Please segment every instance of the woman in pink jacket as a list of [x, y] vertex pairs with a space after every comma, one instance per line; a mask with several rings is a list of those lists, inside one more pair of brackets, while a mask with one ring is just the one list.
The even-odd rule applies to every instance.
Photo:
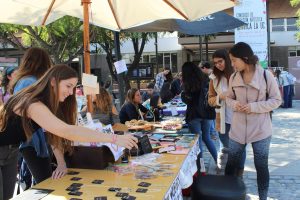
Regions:
[[228, 95], [225, 102], [233, 109], [233, 114], [230, 133], [229, 134], [229, 149], [228, 160], [225, 172], [226, 175], [234, 175], [242, 157], [244, 151], [247, 144], [251, 143], [252, 145], [254, 157], [254, 162], [257, 173], [257, 178], [258, 192], [260, 200], [266, 200], [269, 186], [269, 178], [268, 161], [269, 149], [272, 132], [272, 124], [270, 114], [271, 111], [279, 107], [281, 103], [281, 96], [274, 76], [267, 70], [258, 65], [258, 59], [248, 44], [240, 42], [233, 46], [229, 53], [232, 65], [237, 71], [230, 77]]

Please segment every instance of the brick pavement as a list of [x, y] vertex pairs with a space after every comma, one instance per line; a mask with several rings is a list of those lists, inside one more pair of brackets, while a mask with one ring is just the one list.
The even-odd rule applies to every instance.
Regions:
[[[294, 101], [294, 107], [289, 109], [284, 109], [280, 108], [275, 111], [273, 115], [273, 134], [270, 149], [269, 161], [270, 177], [269, 200], [300, 200], [300, 148], [298, 147], [300, 142], [300, 101]], [[247, 200], [258, 200], [255, 168], [253, 162], [253, 154], [251, 145], [248, 145], [247, 150], [247, 157], [244, 176], [242, 176], [247, 187]], [[204, 160], [209, 174], [216, 174], [216, 167], [212, 158], [205, 147], [204, 156]], [[219, 147], [218, 141], [215, 141], [215, 145]], [[227, 158], [223, 158], [223, 162]]]

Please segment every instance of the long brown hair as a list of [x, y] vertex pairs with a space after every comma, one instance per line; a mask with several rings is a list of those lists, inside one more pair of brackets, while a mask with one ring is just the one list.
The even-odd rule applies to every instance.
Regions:
[[96, 94], [96, 99], [95, 104], [96, 102], [96, 109], [98, 109], [102, 112], [106, 114], [110, 114], [108, 113], [112, 112], [112, 99], [110, 95], [106, 90], [105, 88], [101, 87], [100, 86], [99, 93], [100, 94]]
[[[75, 95], [75, 87], [73, 93], [73, 94], [69, 96], [62, 102], [59, 101], [59, 84], [61, 80], [65, 80], [78, 77], [77, 72], [70, 67], [61, 63], [60, 65], [56, 65], [50, 69], [34, 84], [22, 90], [18, 93], [10, 98], [3, 108], [0, 112], [0, 131], [4, 131], [9, 118], [14, 115], [17, 110], [22, 118], [22, 125], [27, 139], [30, 139], [33, 133], [32, 122], [28, 115], [28, 109], [31, 104], [37, 102], [41, 102], [47, 106], [52, 113], [60, 119], [68, 124], [74, 125], [76, 121], [76, 113], [77, 107]], [[47, 137], [50, 144], [64, 152], [67, 151], [71, 151], [71, 141], [61, 138], [53, 134], [47, 132]], [[55, 80], [55, 87], [52, 86], [50, 82]]]
[[12, 91], [18, 81], [23, 78], [27, 76], [34, 76], [38, 79], [44, 75], [47, 70], [51, 67], [51, 60], [48, 53], [43, 49], [42, 48], [32, 47], [27, 50], [22, 58], [22, 60], [15, 78], [14, 78], [12, 86]]
[[220, 81], [223, 75], [226, 78], [228, 83], [231, 75], [234, 71], [233, 67], [232, 67], [230, 59], [229, 54], [226, 49], [220, 49], [218, 50], [217, 50], [213, 53], [212, 58], [222, 58], [225, 62], [225, 67], [223, 71], [221, 71], [215, 66], [214, 65], [213, 72], [213, 73], [216, 77], [218, 81], [217, 85], [219, 85]]
[[132, 88], [128, 90], [127, 95], [126, 101], [131, 103], [135, 105], [134, 100], [135, 95], [137, 91], [140, 91], [136, 88]]

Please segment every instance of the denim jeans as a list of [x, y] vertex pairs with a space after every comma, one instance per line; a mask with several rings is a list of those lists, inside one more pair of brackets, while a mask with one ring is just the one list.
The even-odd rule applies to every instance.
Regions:
[[284, 108], [288, 108], [289, 106], [289, 102], [290, 100], [288, 99], [292, 99], [291, 96], [291, 89], [290, 85], [286, 85], [288, 86], [283, 86], [283, 102], [284, 100], [283, 105], [282, 107]]
[[[231, 124], [227, 124], [226, 122], [225, 127], [225, 133], [223, 134], [219, 133], [219, 137], [221, 142], [223, 146], [224, 147], [228, 148], [229, 146], [229, 133], [231, 126]], [[244, 169], [245, 162], [246, 158], [246, 150], [245, 150], [242, 156], [241, 162], [240, 163], [238, 167], [238, 169]]]
[[19, 153], [18, 145], [7, 145], [5, 146], [1, 146], [0, 149], [0, 200], [7, 200], [11, 198], [12, 198], [16, 182], [17, 173], [17, 169], [18, 151]]
[[[257, 182], [259, 198], [261, 200], [266, 200], [267, 198], [268, 191], [269, 185], [269, 174], [268, 163], [269, 149], [271, 140], [271, 136], [267, 138], [256, 142], [252, 143], [253, 152], [254, 156], [254, 162], [257, 173]], [[229, 142], [229, 150], [228, 159], [225, 171], [226, 176], [227, 175], [234, 175], [242, 158], [242, 155], [245, 150], [246, 144], [241, 144], [230, 139]]]
[[210, 134], [211, 120], [196, 118], [195, 118], [188, 123], [190, 132], [192, 133], [199, 134], [199, 141], [200, 153], [200, 157], [204, 156], [203, 155], [203, 152], [202, 141], [204, 142], [212, 156], [216, 163], [217, 161], [217, 151], [215, 146], [212, 140], [211, 139]]

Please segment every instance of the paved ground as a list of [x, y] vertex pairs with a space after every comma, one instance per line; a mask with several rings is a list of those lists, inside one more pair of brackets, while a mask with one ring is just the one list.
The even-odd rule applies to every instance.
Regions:
[[[271, 200], [300, 200], [300, 147], [299, 149], [300, 141], [300, 101], [294, 101], [294, 107], [289, 109], [277, 109], [273, 114], [273, 135], [271, 145], [269, 158], [270, 180], [269, 196]], [[247, 150], [247, 157], [245, 171], [243, 178], [247, 188], [247, 195], [249, 200], [258, 200], [256, 181], [256, 173], [253, 161], [252, 145], [248, 145]], [[216, 173], [216, 167], [213, 160], [207, 150], [204, 155], [205, 157], [205, 162], [208, 169], [208, 173], [212, 174]], [[218, 141], [216, 141], [216, 145], [218, 145]]]

